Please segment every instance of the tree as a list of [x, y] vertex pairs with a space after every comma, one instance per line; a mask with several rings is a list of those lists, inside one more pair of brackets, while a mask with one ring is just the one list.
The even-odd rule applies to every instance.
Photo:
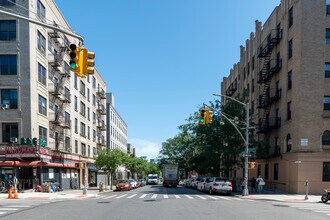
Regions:
[[127, 155], [125, 153], [118, 149], [107, 149], [100, 151], [97, 155], [95, 159], [95, 165], [100, 169], [107, 173], [108, 178], [108, 180], [110, 175], [111, 177], [111, 191], [112, 189], [113, 181], [113, 177], [118, 167], [124, 163], [125, 157], [127, 157]]

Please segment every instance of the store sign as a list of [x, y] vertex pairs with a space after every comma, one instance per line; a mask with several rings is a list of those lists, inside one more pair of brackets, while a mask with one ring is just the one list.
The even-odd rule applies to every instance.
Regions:
[[7, 146], [6, 149], [6, 157], [36, 157], [37, 155], [37, 149], [35, 147], [29, 146]]

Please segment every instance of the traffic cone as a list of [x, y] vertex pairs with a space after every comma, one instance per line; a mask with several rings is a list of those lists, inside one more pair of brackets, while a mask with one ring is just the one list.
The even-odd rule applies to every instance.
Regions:
[[14, 194], [14, 199], [18, 199], [18, 196], [17, 189], [15, 189]]
[[10, 188], [8, 192], [8, 199], [13, 199], [12, 190], [12, 188]]

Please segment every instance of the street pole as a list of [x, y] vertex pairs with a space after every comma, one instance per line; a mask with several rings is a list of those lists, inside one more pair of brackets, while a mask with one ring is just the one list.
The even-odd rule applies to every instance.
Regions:
[[84, 178], [84, 182], [83, 195], [86, 195], [87, 193], [87, 186], [86, 188], [87, 180], [86, 175], [87, 163], [85, 163], [85, 167]]
[[249, 195], [248, 184], [248, 160], [249, 160], [248, 156], [249, 152], [248, 153], [249, 143], [249, 103], [246, 103], [245, 108], [246, 106], [246, 132], [245, 153], [244, 158], [245, 156], [245, 160], [244, 181], [244, 185], [243, 196], [247, 196]]

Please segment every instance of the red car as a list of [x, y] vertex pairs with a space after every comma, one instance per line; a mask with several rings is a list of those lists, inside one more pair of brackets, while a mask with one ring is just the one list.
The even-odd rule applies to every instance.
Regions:
[[117, 191], [126, 190], [131, 190], [131, 186], [129, 181], [127, 180], [120, 180], [118, 184], [116, 185], [116, 189]]

